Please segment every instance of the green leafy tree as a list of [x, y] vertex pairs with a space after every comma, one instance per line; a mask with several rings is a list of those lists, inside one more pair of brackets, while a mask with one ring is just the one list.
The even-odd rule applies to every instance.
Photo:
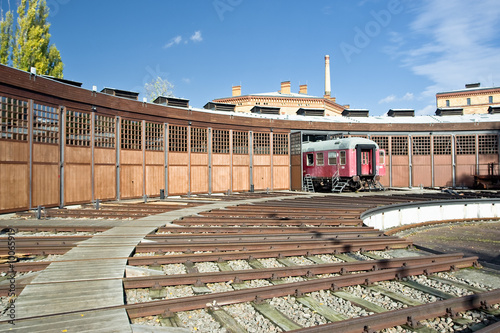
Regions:
[[[7, 12], [6, 19], [1, 23], [5, 22], [5, 26], [2, 24], [2, 38], [0, 52], [1, 60], [3, 64], [8, 64], [8, 60], [5, 54], [10, 52], [13, 67], [23, 70], [28, 71], [33, 67], [37, 68], [37, 73], [62, 78], [63, 76], [63, 65], [60, 54], [56, 46], [50, 43], [50, 35], [49, 31], [50, 25], [47, 21], [49, 10], [46, 4], [46, 0], [21, 0], [17, 9], [17, 24], [14, 32], [13, 25], [13, 16], [11, 11]], [[11, 21], [9, 26], [9, 16]]]
[[0, 18], [0, 63], [5, 64], [9, 64], [9, 60], [12, 48], [13, 34], [13, 13], [9, 10], [6, 14], [5, 20], [2, 15]]
[[144, 86], [146, 96], [150, 102], [154, 101], [158, 96], [163, 96], [168, 97], [173, 96], [173, 91], [174, 85], [158, 76], [150, 82], [145, 84], [145, 88]]

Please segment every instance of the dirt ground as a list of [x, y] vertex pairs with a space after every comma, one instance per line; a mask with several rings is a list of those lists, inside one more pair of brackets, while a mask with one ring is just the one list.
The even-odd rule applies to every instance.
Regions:
[[480, 261], [489, 263], [500, 266], [500, 221], [494, 222], [456, 223], [410, 229], [397, 234], [400, 237], [405, 238], [411, 241], [415, 244], [438, 251], [446, 253], [454, 253], [459, 252], [463, 253], [467, 256], [478, 256]]

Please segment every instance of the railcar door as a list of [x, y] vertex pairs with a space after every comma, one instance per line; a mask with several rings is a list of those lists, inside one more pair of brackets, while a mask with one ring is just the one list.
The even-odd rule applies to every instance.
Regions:
[[362, 149], [361, 152], [361, 175], [369, 175], [372, 173], [373, 167], [373, 161], [372, 150], [370, 149], [371, 150]]

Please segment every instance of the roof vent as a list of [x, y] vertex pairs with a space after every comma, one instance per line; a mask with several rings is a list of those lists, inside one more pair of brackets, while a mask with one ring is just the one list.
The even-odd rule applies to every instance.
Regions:
[[466, 84], [465, 87], [467, 89], [474, 88], [478, 88], [480, 87], [480, 83], [468, 83], [470, 84]]
[[415, 111], [412, 109], [390, 109], [387, 115], [391, 117], [414, 117], [415, 115]]

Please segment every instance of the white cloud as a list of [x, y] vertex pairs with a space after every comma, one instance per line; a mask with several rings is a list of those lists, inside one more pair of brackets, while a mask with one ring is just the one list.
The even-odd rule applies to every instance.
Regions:
[[201, 31], [197, 30], [199, 31], [195, 31], [195, 33], [189, 38], [194, 42], [201, 42], [203, 39], [201, 35]]
[[474, 82], [481, 82], [483, 87], [493, 85], [493, 77], [500, 77], [500, 50], [497, 39], [500, 29], [497, 23], [500, 15], [500, 7], [496, 0], [473, 1], [465, 0], [450, 1], [446, 0], [428, 0], [421, 8], [416, 18], [410, 25], [410, 29], [419, 37], [424, 37], [419, 46], [417, 41], [417, 47], [403, 52], [403, 64], [407, 66], [417, 75], [425, 77], [432, 82], [421, 95], [425, 97], [433, 97], [437, 92], [463, 88], [465, 83]]
[[190, 84], [191, 82], [192, 81], [188, 78], [182, 78], [182, 81], [187, 84]]
[[165, 45], [164, 44], [164, 48], [169, 48], [175, 45], [176, 45], [180, 44], [182, 40], [182, 36], [179, 35], [171, 39], [171, 41]]
[[402, 98], [403, 101], [410, 101], [414, 99], [414, 94], [412, 93], [407, 92]]
[[394, 95], [390, 95], [386, 97], [378, 101], [380, 102], [377, 103], [381, 104], [386, 103], [390, 103], [396, 100], [396, 96]]
[[416, 115], [419, 116], [430, 115], [434, 115], [436, 110], [436, 106], [433, 104], [425, 106], [423, 109], [417, 110], [416, 111]]
[[166, 49], [176, 45], [182, 44], [186, 45], [187, 44], [191, 41], [195, 43], [200, 42], [203, 40], [201, 33], [199, 30], [194, 32], [195, 33], [188, 38], [190, 39], [185, 39], [180, 35], [177, 36], [173, 38], [166, 44], [165, 44], [163, 48]]

